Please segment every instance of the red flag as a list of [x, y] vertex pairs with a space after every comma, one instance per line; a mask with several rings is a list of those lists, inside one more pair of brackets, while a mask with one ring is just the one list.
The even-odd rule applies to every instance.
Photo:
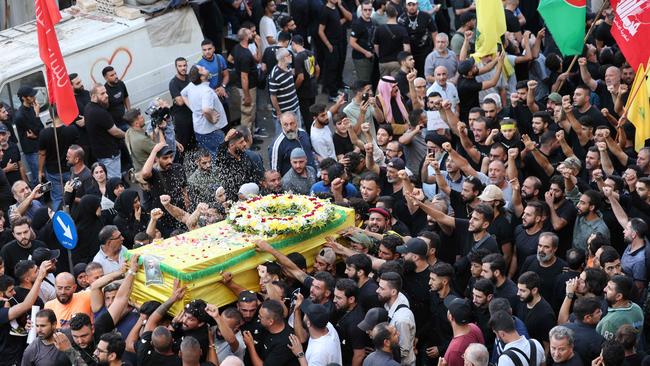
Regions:
[[646, 44], [650, 38], [650, 1], [644, 0], [611, 0], [611, 5], [615, 12], [615, 16], [611, 32], [629, 64], [636, 70], [640, 64], [645, 64], [650, 56], [650, 47], [640, 46]]
[[59, 118], [68, 126], [78, 117], [79, 113], [69, 76], [61, 53], [58, 40], [55, 32], [54, 25], [60, 21], [61, 17], [59, 10], [53, 0], [35, 0], [35, 7], [37, 26], [39, 49], [40, 56], [46, 68], [48, 83], [48, 88], [50, 103], [56, 105]]

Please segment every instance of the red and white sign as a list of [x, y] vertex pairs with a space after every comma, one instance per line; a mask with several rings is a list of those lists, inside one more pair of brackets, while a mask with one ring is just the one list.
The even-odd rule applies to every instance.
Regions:
[[645, 64], [650, 56], [650, 48], [638, 46], [646, 43], [650, 38], [650, 1], [646, 0], [611, 0], [611, 5], [615, 12], [615, 16], [611, 32], [629, 64], [636, 70], [640, 64]]
[[43, 62], [46, 68], [48, 83], [48, 88], [50, 103], [56, 105], [59, 118], [68, 126], [78, 117], [79, 113], [69, 76], [61, 53], [59, 44], [53, 24], [60, 22], [61, 16], [54, 0], [35, 0], [35, 8], [40, 58]]

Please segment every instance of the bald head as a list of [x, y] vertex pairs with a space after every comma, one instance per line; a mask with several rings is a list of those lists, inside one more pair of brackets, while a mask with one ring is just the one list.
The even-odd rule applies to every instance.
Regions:
[[57, 286], [61, 285], [62, 286], [66, 286], [71, 285], [75, 283], [75, 279], [73, 275], [68, 272], [63, 272], [59, 274], [58, 274], [55, 279], [55, 285]]
[[444, 66], [437, 66], [434, 70], [434, 77], [439, 86], [445, 86], [448, 76], [448, 71], [446, 67]]
[[153, 330], [152, 335], [152, 344], [155, 350], [160, 353], [166, 353], [171, 350], [172, 342], [172, 336], [170, 332], [167, 328], [162, 326], [158, 326]]
[[616, 86], [616, 87], [620, 84], [621, 78], [621, 71], [618, 67], [612, 66], [611, 66], [606, 69], [605, 76], [605, 82], [607, 86]]
[[244, 364], [240, 359], [235, 356], [230, 355], [224, 359], [220, 365], [221, 366], [244, 366]]
[[67, 304], [71, 301], [73, 297], [77, 287], [75, 279], [73, 275], [67, 272], [62, 272], [56, 276], [55, 281], [56, 299], [62, 304]]

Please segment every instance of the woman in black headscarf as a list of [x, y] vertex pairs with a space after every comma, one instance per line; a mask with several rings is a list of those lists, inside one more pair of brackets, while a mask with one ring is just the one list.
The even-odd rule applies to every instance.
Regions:
[[94, 195], [85, 195], [80, 201], [72, 215], [77, 229], [78, 239], [77, 247], [72, 251], [72, 258], [74, 263], [78, 263], [82, 262], [87, 263], [91, 262], [99, 250], [98, 235], [104, 224], [101, 218], [101, 197]]
[[117, 212], [117, 215], [113, 221], [120, 231], [124, 239], [123, 245], [130, 249], [133, 247], [134, 237], [137, 233], [145, 231], [149, 222], [150, 215], [142, 209], [139, 195], [137, 191], [132, 189], [127, 189], [122, 192], [117, 199], [114, 207]]

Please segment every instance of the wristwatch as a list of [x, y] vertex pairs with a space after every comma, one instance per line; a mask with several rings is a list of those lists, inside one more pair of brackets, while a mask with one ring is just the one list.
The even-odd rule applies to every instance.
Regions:
[[221, 84], [221, 87], [225, 89], [226, 89], [227, 86], [225, 84]]
[[297, 358], [300, 358], [304, 357], [304, 352], [301, 352], [296, 355]]
[[574, 299], [575, 297], [575, 293], [566, 293], [566, 297], [570, 299]]

